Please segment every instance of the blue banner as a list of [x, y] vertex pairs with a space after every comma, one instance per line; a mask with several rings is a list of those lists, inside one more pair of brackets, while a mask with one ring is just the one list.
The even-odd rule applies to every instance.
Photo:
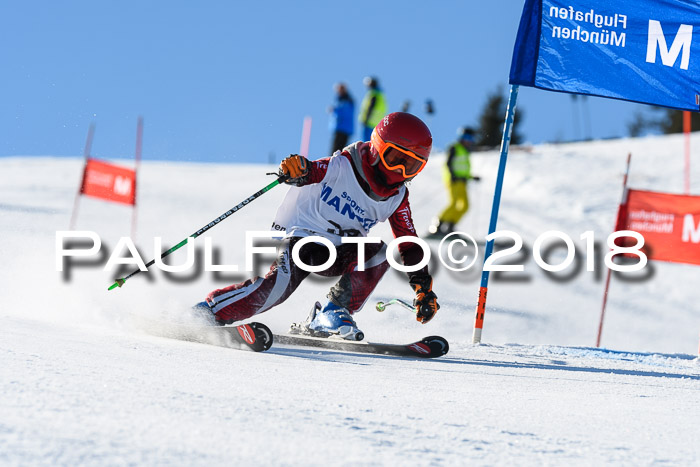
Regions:
[[700, 111], [700, 0], [526, 0], [515, 45], [510, 73], [510, 83], [549, 90], [606, 97], [693, 111]]

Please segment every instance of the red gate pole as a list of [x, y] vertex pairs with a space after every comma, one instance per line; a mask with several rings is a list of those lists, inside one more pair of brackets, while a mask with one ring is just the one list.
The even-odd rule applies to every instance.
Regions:
[[85, 180], [88, 159], [90, 155], [92, 142], [95, 128], [95, 123], [90, 123], [88, 134], [84, 150], [84, 164], [83, 173], [79, 187], [74, 200], [74, 204], [69, 226], [69, 230], [74, 230], [75, 225], [77, 218], [80, 197], [82, 193]]
[[308, 157], [309, 148], [310, 144], [310, 139], [312, 120], [311, 116], [304, 117], [303, 123], [302, 136], [300, 150], [299, 154], [305, 157]]
[[[602, 305], [598, 331], [596, 342], [596, 347], [600, 347], [605, 313], [611, 275], [611, 270], [609, 267], [607, 271]], [[623, 189], [622, 198], [618, 208], [615, 225], [617, 226], [623, 206], [627, 203], [628, 193], [628, 178], [630, 167], [631, 157], [631, 153], [629, 153], [627, 158], [625, 174], [623, 180]]]
[[143, 122], [143, 117], [139, 115], [137, 123], [137, 131], [135, 153], [135, 169], [133, 189], [134, 191], [134, 202], [132, 212], [132, 220], [131, 239], [135, 242], [136, 233], [137, 211], [137, 194], [138, 172], [140, 165], [142, 150]]

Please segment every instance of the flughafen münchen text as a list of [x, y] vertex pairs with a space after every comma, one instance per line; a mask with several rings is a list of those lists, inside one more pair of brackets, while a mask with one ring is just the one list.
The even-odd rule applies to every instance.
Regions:
[[[581, 11], [575, 10], [571, 5], [567, 8], [552, 6], [549, 11], [549, 17], [558, 19], [584, 23], [583, 28], [579, 25], [575, 28], [556, 26], [552, 26], [552, 37], [575, 40], [588, 43], [625, 47], [626, 41], [626, 33], [618, 29], [626, 30], [627, 26], [627, 16], [619, 14], [609, 15], [598, 14], [592, 9], [588, 11]], [[592, 27], [598, 30], [588, 30]]]

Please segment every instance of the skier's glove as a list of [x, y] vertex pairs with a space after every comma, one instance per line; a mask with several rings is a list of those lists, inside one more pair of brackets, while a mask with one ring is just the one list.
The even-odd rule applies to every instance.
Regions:
[[413, 304], [415, 308], [416, 315], [416, 319], [420, 322], [424, 324], [431, 320], [440, 307], [437, 301], [437, 296], [432, 290], [432, 277], [426, 273], [413, 274], [409, 281], [416, 294]]
[[298, 186], [305, 184], [307, 182], [309, 174], [309, 160], [302, 156], [293, 154], [281, 161], [279, 171], [280, 175], [287, 176], [288, 178], [285, 183]]

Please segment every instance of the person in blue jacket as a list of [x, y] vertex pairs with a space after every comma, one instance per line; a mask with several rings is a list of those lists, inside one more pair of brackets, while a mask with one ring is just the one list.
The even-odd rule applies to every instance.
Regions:
[[330, 124], [330, 128], [333, 132], [333, 140], [331, 150], [331, 155], [337, 151], [341, 151], [346, 147], [349, 137], [354, 133], [354, 101], [347, 88], [346, 84], [341, 82], [336, 84], [334, 87], [336, 94], [336, 98], [334, 104], [329, 110], [331, 114]]

